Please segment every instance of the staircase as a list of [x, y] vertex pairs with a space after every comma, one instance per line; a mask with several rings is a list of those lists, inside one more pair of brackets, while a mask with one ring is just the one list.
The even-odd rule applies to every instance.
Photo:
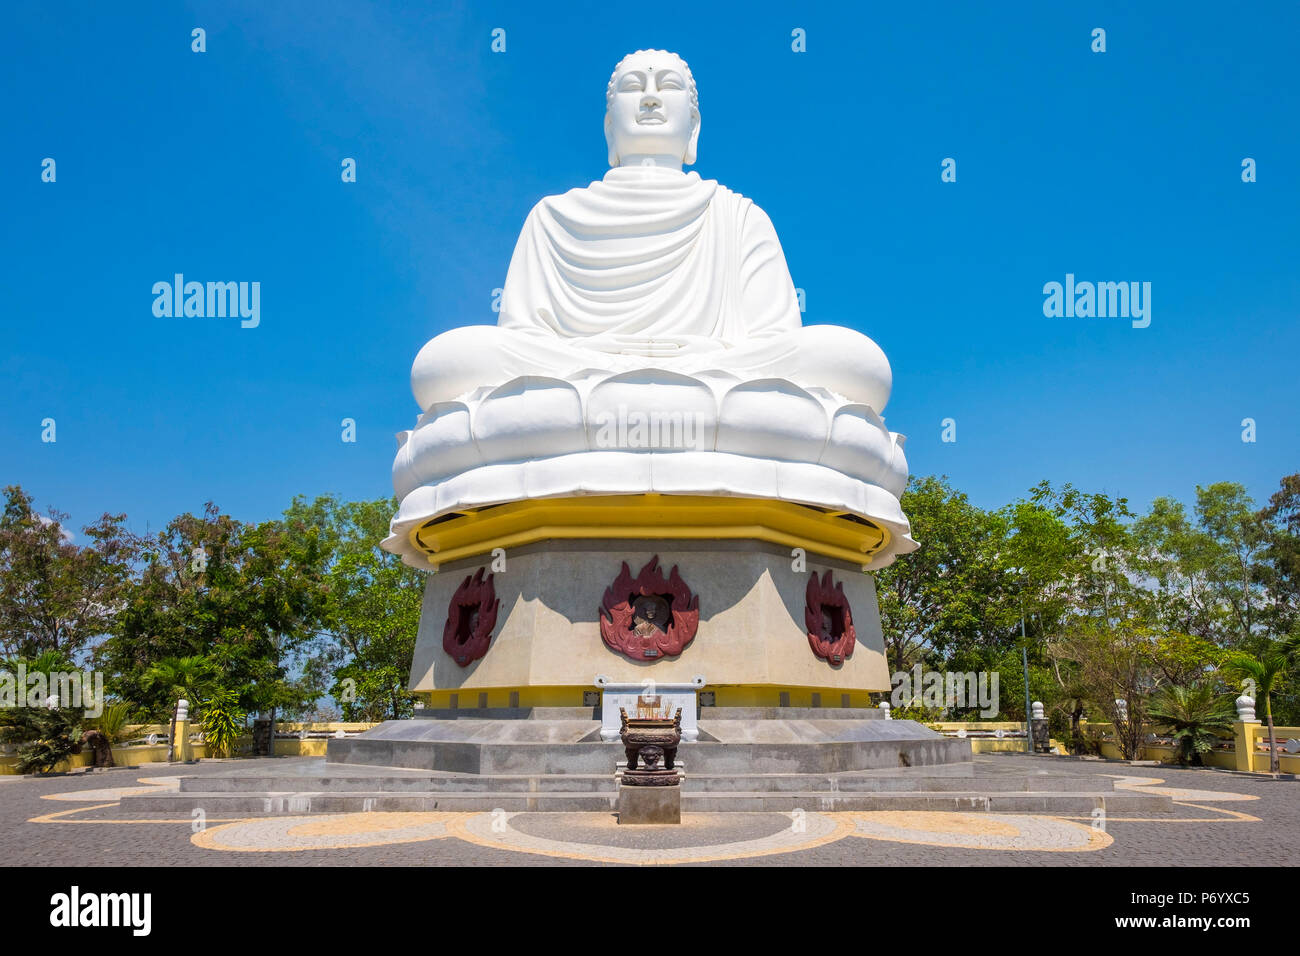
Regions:
[[[282, 770], [254, 770], [180, 778], [179, 790], [122, 796], [123, 811], [186, 812], [201, 809], [210, 814], [298, 814], [377, 811], [613, 811], [616, 795], [613, 764], [606, 774], [487, 774], [400, 770], [385, 767], [327, 764], [320, 758], [292, 758], [295, 764]], [[1168, 796], [1127, 789], [1115, 790], [1109, 777], [1029, 768], [993, 758], [976, 764], [830, 773], [692, 774], [686, 765], [682, 796], [682, 812], [907, 810], [1085, 814], [1094, 811], [1172, 811]]]

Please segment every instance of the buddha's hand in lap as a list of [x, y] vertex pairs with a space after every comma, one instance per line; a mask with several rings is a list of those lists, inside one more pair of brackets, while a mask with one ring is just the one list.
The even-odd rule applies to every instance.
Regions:
[[700, 352], [725, 350], [726, 345], [720, 341], [708, 337], [691, 335], [646, 337], [611, 333], [594, 337], [582, 343], [584, 347], [606, 352], [657, 358], [671, 358]]

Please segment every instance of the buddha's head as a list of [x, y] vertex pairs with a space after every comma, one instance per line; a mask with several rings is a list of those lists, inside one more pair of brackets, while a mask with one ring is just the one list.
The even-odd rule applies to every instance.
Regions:
[[694, 163], [701, 119], [695, 82], [685, 61], [676, 54], [655, 50], [641, 50], [626, 56], [617, 65], [608, 84], [604, 125], [610, 166], [622, 166], [646, 164], [676, 168]]

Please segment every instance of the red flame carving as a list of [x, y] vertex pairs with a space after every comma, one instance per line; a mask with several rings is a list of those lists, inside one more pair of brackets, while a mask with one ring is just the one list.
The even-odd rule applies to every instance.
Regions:
[[[600, 629], [603, 640], [610, 648], [638, 661], [646, 661], [680, 654], [695, 636], [699, 620], [698, 599], [681, 578], [675, 564], [665, 579], [656, 554], [633, 579], [627, 562], [623, 562], [620, 573], [605, 592], [600, 611]], [[633, 605], [637, 597], [654, 596], [668, 601], [672, 621], [663, 629], [643, 627], [639, 634], [633, 619]]]
[[493, 575], [484, 576], [486, 568], [482, 567], [472, 576], [467, 576], [450, 599], [443, 639], [443, 648], [460, 666], [465, 667], [486, 654], [496, 622], [499, 602], [495, 595]]
[[851, 609], [843, 590], [843, 583], [832, 583], [832, 572], [828, 569], [820, 580], [814, 572], [811, 576], [806, 591], [805, 619], [809, 641], [814, 654], [834, 665], [842, 664], [845, 659], [853, 653], [856, 641]]

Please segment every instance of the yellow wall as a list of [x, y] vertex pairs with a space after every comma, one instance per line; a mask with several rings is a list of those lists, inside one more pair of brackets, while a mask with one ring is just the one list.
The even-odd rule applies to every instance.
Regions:
[[[1258, 722], [1247, 724], [1239, 722], [1235, 726], [1234, 747], [1228, 750], [1214, 750], [1201, 756], [1205, 766], [1234, 770], [1268, 773], [1270, 764], [1268, 748], [1259, 749], [1267, 734], [1266, 726]], [[934, 722], [927, 726], [948, 733], [963, 728], [969, 731], [1023, 730], [1024, 722]], [[1024, 751], [1024, 739], [1014, 741], [980, 738], [971, 740], [973, 752], [991, 752]], [[1177, 749], [1171, 746], [1156, 744], [1144, 744], [1139, 758], [1170, 763], [1177, 763]], [[1280, 773], [1300, 773], [1300, 754], [1286, 754], [1278, 745]], [[1081, 729], [1086, 737], [1090, 732], [1113, 735], [1112, 723], [1081, 721]], [[1123, 759], [1119, 746], [1108, 736], [1100, 741], [1101, 756], [1111, 759]], [[1274, 736], [1280, 741], [1300, 737], [1300, 727], [1276, 726]], [[1066, 754], [1067, 750], [1063, 742], [1052, 739], [1051, 743], [1055, 751]]]
[[[1267, 727], [1260, 723], [1239, 723], [1235, 725], [1234, 747], [1229, 750], [1215, 750], [1202, 755], [1203, 764], [1211, 767], [1260, 773], [1270, 773], [1270, 755], [1267, 747], [1261, 748], [1261, 742], [1267, 738]], [[1300, 738], [1300, 727], [1275, 727], [1275, 736], [1278, 740], [1279, 772], [1291, 774], [1300, 773], [1300, 754], [1288, 754], [1282, 750], [1282, 741], [1293, 738]], [[1143, 744], [1141, 758], [1173, 763], [1177, 761], [1177, 748], [1161, 745]], [[1102, 756], [1121, 759], [1119, 747], [1111, 741], [1102, 741]]]
[[[116, 766], [134, 766], [167, 762], [168, 745], [164, 742], [156, 745], [112, 746], [112, 752]], [[275, 745], [276, 756], [324, 756], [329, 742], [324, 738], [311, 738], [304, 740], [276, 738]], [[276, 721], [277, 734], [304, 730], [332, 733], [340, 729], [352, 733], [362, 732], [376, 725], [372, 723], [338, 722], [296, 723]], [[127, 726], [123, 733], [124, 739], [132, 739], [156, 733], [164, 738], [169, 732], [169, 724]], [[65, 772], [91, 766], [94, 754], [87, 752], [72, 756], [56, 766], [55, 772]], [[0, 756], [0, 775], [16, 775], [17, 756]], [[207, 759], [206, 747], [200, 743], [189, 743], [190, 757], [194, 759]], [[252, 734], [239, 738], [236, 747], [245, 751], [252, 748]]]

